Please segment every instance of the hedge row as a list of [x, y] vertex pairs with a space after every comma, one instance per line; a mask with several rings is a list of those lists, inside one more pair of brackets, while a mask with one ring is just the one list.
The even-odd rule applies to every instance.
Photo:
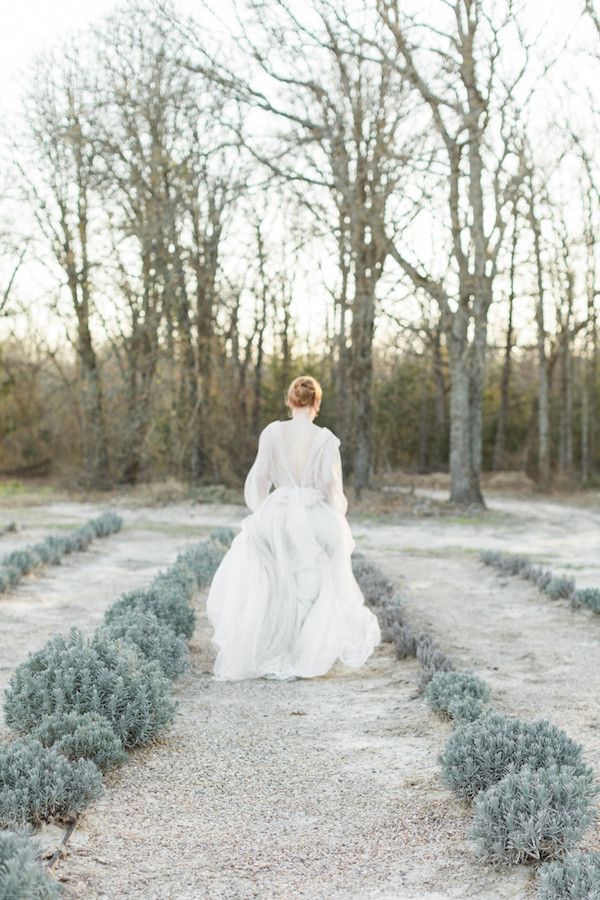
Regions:
[[36, 849], [26, 833], [6, 831], [0, 833], [0, 900], [57, 900], [60, 896], [60, 889], [57, 884], [49, 880], [39, 861]]
[[519, 576], [531, 581], [544, 593], [552, 599], [558, 600], [563, 599], [569, 600], [573, 606], [586, 607], [590, 609], [595, 613], [600, 613], [600, 589], [594, 588], [577, 589], [574, 579], [563, 576], [557, 576], [550, 570], [534, 564], [530, 559], [524, 556], [505, 553], [498, 551], [481, 551], [480, 560], [486, 565], [494, 568], [506, 575]]
[[193, 633], [195, 613], [188, 602], [198, 587], [207, 587], [235, 532], [218, 528], [196, 546], [180, 554], [168, 570], [159, 574], [147, 589], [126, 594], [108, 608], [104, 621], [89, 638], [75, 628], [66, 636], [57, 634], [16, 669], [4, 694], [5, 720], [16, 736], [0, 748], [0, 827], [14, 829], [0, 834], [0, 898], [55, 897], [58, 891], [42, 874], [35, 853], [24, 836], [13, 830], [30, 826], [52, 819], [71, 821], [102, 791], [102, 773], [122, 763], [129, 749], [156, 740], [172, 722], [177, 707], [170, 695], [170, 682], [188, 668], [189, 654], [186, 639]]
[[584, 763], [582, 748], [568, 737], [565, 732], [545, 721], [526, 722], [489, 711], [490, 691], [488, 685], [472, 673], [453, 671], [452, 663], [427, 634], [412, 631], [390, 581], [372, 564], [358, 554], [353, 560], [354, 573], [368, 603], [378, 615], [384, 640], [394, 642], [399, 658], [412, 652], [425, 663], [422, 681], [426, 700], [433, 710], [453, 720], [456, 727], [439, 758], [444, 783], [459, 797], [474, 803], [474, 815], [470, 835], [481, 859], [496, 864], [559, 860], [541, 866], [538, 888], [538, 900], [587, 900], [600, 897], [600, 853], [571, 853], [595, 817], [594, 800], [598, 791], [591, 769]]
[[422, 674], [420, 687], [422, 691], [436, 673], [452, 671], [453, 665], [450, 659], [433, 640], [428, 633], [414, 629], [406, 620], [401, 600], [395, 590], [393, 583], [360, 553], [355, 553], [352, 557], [353, 572], [367, 603], [377, 615], [383, 640], [393, 643], [397, 658], [401, 659], [411, 656], [416, 657], [421, 664]]
[[107, 512], [77, 528], [68, 534], [59, 536], [49, 535], [40, 542], [12, 552], [4, 556], [0, 561], [0, 594], [17, 585], [25, 575], [45, 565], [58, 565], [63, 556], [72, 552], [86, 550], [94, 539], [118, 532], [122, 526], [122, 520], [115, 512]]

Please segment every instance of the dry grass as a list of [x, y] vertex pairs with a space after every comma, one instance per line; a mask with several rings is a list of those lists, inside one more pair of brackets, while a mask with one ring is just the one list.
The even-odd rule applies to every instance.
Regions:
[[190, 485], [173, 478], [164, 481], [143, 483], [134, 486], [124, 485], [116, 485], [111, 489], [103, 491], [84, 489], [73, 484], [56, 479], [0, 480], [0, 501], [12, 507], [24, 508], [50, 502], [74, 502], [110, 505], [114, 500], [132, 507], [163, 506], [180, 503], [211, 503], [244, 505], [242, 488], [232, 488], [221, 484], [209, 485]]

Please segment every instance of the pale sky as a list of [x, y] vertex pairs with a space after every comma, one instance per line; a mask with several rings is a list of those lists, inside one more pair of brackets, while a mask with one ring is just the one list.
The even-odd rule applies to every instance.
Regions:
[[[0, 118], [9, 134], [15, 116], [19, 116], [19, 99], [27, 80], [28, 65], [35, 54], [46, 50], [62, 38], [84, 30], [91, 24], [99, 20], [119, 4], [119, 0], [0, 0]], [[559, 55], [566, 38], [574, 34], [573, 44], [578, 47], [590, 41], [590, 31], [581, 20], [582, 0], [527, 0], [526, 9], [527, 23], [533, 31], [544, 31], [543, 44], [550, 55]], [[581, 69], [583, 58], [567, 54], [553, 70], [559, 79], [575, 85], [578, 79], [587, 75]], [[201, 12], [201, 0], [176, 0], [177, 7], [185, 13]], [[224, 9], [230, 0], [213, 0], [213, 10]], [[299, 12], [303, 9], [305, 0], [290, 0], [290, 5]]]
[[[7, 109], [14, 109], [18, 102], [23, 70], [33, 55], [50, 47], [55, 41], [68, 34], [81, 30], [107, 13], [118, 4], [115, 0], [3, 0], [0, 4], [0, 108], [4, 113]], [[582, 4], [579, 0], [527, 0], [527, 13], [530, 21], [548, 26], [558, 39], [571, 31], [579, 18]], [[176, 6], [190, 13], [200, 8], [199, 0], [179, 0]], [[302, 10], [303, 0], [293, 0], [293, 4]], [[215, 10], [225, 4], [215, 2]]]
[[3, 108], [13, 108], [18, 99], [22, 68], [35, 53], [45, 50], [56, 40], [67, 33], [82, 29], [92, 21], [110, 10], [115, 4], [114, 0], [50, 0], [2, 0], [0, 19], [0, 94]]

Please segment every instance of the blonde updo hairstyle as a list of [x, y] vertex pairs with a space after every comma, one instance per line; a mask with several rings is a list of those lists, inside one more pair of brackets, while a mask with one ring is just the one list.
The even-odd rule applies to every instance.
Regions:
[[322, 389], [318, 381], [311, 376], [299, 376], [293, 380], [288, 389], [286, 397], [286, 405], [291, 409], [296, 408], [313, 407], [317, 413], [320, 406], [322, 395]]

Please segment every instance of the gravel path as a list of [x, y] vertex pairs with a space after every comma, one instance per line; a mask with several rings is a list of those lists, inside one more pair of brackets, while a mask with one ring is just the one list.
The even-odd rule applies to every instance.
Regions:
[[469, 813], [439, 786], [435, 756], [449, 728], [430, 714], [413, 694], [419, 673], [415, 662], [398, 664], [383, 647], [358, 674], [338, 669], [323, 678], [283, 683], [264, 681], [217, 684], [209, 675], [212, 659], [204, 617], [193, 645], [194, 671], [179, 683], [180, 710], [173, 731], [161, 747], [134, 754], [128, 764], [108, 780], [106, 796], [91, 809], [73, 837], [69, 856], [59, 869], [67, 898], [145, 898], [155, 900], [244, 900], [249, 897], [264, 900], [346, 898], [354, 900], [473, 898], [481, 900], [522, 896], [528, 873], [516, 870], [507, 877], [478, 865], [464, 843]]
[[[106, 795], [89, 810], [72, 836], [67, 858], [56, 867], [68, 900], [95, 898], [311, 900], [425, 900], [533, 898], [534, 878], [526, 867], [498, 873], [476, 862], [467, 839], [471, 812], [440, 786], [436, 758], [450, 727], [431, 714], [415, 694], [418, 672], [415, 662], [396, 662], [385, 646], [357, 674], [337, 669], [324, 678], [283, 683], [264, 681], [222, 684], [211, 680], [212, 651], [203, 615], [193, 641], [193, 670], [175, 688], [181, 705], [173, 730], [160, 745], [132, 754], [126, 766], [108, 777]], [[542, 598], [532, 586], [515, 578], [504, 581], [476, 561], [480, 546], [531, 553], [560, 570], [573, 572], [580, 583], [600, 584], [600, 516], [597, 510], [530, 500], [494, 501], [488, 518], [360, 520], [352, 525], [358, 548], [372, 557], [401, 585], [411, 617], [425, 624], [460, 663], [474, 669], [491, 683], [496, 706], [515, 715], [550, 718], [584, 743], [589, 761], [600, 774], [599, 666], [600, 620]], [[146, 583], [181, 550], [215, 524], [236, 524], [241, 510], [231, 507], [190, 507], [182, 504], [156, 509], [121, 510], [127, 525], [121, 534], [95, 543], [92, 550], [42, 574], [0, 601], [0, 681], [4, 683], [13, 667], [51, 634], [75, 623], [90, 631], [122, 590]], [[58, 517], [74, 525], [98, 512], [88, 504], [55, 504], [39, 509], [42, 532]], [[6, 551], [26, 535], [3, 537]], [[591, 833], [588, 845], [598, 845], [598, 833]]]
[[[25, 578], [14, 591], [0, 595], [0, 693], [4, 688], [14, 667], [57, 632], [66, 632], [74, 625], [89, 634], [102, 619], [105, 609], [126, 590], [132, 590], [149, 583], [159, 570], [168, 566], [179, 552], [200, 539], [214, 523], [230, 524], [232, 515], [222, 515], [218, 507], [212, 520], [205, 509], [177, 507], [169, 512], [162, 509], [118, 510], [125, 520], [122, 531], [109, 537], [94, 540], [86, 552], [66, 555], [59, 566], [48, 566]], [[66, 529], [74, 528], [103, 511], [103, 507], [73, 503], [55, 503], [47, 506], [4, 512], [5, 518], [18, 521], [21, 531], [4, 535], [0, 548], [1, 556], [35, 542], [48, 533], [60, 533]], [[0, 707], [0, 730], [3, 717]]]
[[[405, 602], [410, 618], [423, 624], [461, 666], [472, 668], [491, 684], [494, 704], [504, 712], [526, 718], [548, 718], [584, 745], [587, 759], [600, 777], [600, 665], [600, 618], [587, 611], [570, 609], [566, 601], [552, 601], [523, 579], [502, 577], [474, 560], [443, 554], [431, 555], [426, 560], [399, 554], [395, 559], [381, 556], [376, 560], [385, 572], [404, 586]], [[600, 844], [600, 830], [592, 839]]]
[[[583, 745], [586, 759], [600, 780], [600, 665], [600, 618], [586, 611], [571, 610], [567, 603], [550, 601], [528, 582], [499, 575], [467, 556], [459, 556], [447, 551], [417, 557], [401, 553], [392, 558], [385, 554], [371, 554], [385, 572], [402, 586], [409, 618], [425, 627], [460, 666], [475, 671], [491, 685], [494, 707], [505, 713], [527, 719], [545, 718], [564, 729], [573, 738]], [[598, 822], [586, 835], [582, 846], [600, 851], [600, 807]], [[523, 896], [533, 898], [535, 894], [532, 881]]]

